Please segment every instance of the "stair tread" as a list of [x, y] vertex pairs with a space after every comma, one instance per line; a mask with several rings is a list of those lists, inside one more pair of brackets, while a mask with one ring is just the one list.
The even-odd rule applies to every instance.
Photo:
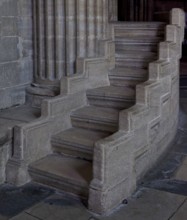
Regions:
[[121, 99], [127, 99], [134, 100], [135, 96], [135, 90], [134, 88], [126, 87], [110, 86], [104, 86], [106, 87], [95, 88], [97, 89], [92, 89], [87, 91], [87, 95], [94, 96], [100, 96], [112, 98]]
[[92, 151], [94, 146], [94, 143], [100, 139], [101, 139], [109, 135], [109, 133], [107, 132], [102, 132], [89, 130], [78, 128], [72, 128], [65, 131], [63, 131], [52, 137], [52, 142], [56, 142], [60, 144], [68, 143], [68, 145], [70, 144], [75, 146], [77, 145], [80, 147], [85, 148], [86, 146], [87, 150]]
[[139, 78], [146, 77], [148, 73], [148, 70], [147, 69], [133, 68], [117, 67], [113, 69], [109, 72], [109, 76], [120, 77], [122, 78], [125, 77]]
[[88, 106], [81, 108], [77, 110], [72, 113], [72, 117], [76, 117], [87, 120], [94, 120], [102, 122], [107, 122], [117, 124], [118, 122], [119, 115], [119, 111], [117, 109], [109, 108], [100, 107], [94, 106]]
[[38, 173], [42, 175], [62, 181], [66, 181], [66, 182], [74, 185], [78, 185], [84, 187], [88, 187], [90, 182], [92, 178], [92, 163], [91, 163], [87, 161], [73, 158], [63, 157], [59, 155], [52, 154], [36, 162], [35, 162], [29, 166], [29, 170], [33, 173]]
[[[134, 57], [139, 56], [146, 56], [144, 55], [149, 56], [155, 56], [158, 54], [155, 52], [147, 51], [143, 51], [143, 52], [138, 50], [134, 50], [126, 49], [128, 50], [123, 49], [122, 50], [118, 49], [116, 53], [117, 53], [118, 55], [121, 50], [122, 54], [126, 54], [136, 56]], [[125, 50], [125, 52], [123, 51]]]
[[136, 27], [144, 29], [151, 28], [164, 28], [166, 24], [165, 22], [143, 22], [127, 21], [129, 22], [125, 21], [124, 22], [122, 21], [119, 21], [115, 22], [111, 22], [114, 26], [115, 27], [126, 28], [124, 29], [129, 28], [138, 28]]
[[152, 52], [132, 51], [134, 50], [130, 51], [130, 50], [125, 51], [117, 49], [115, 56], [117, 58], [132, 59], [140, 60], [145, 59], [155, 59], [157, 58], [157, 54]]
[[153, 37], [145, 38], [145, 36], [130, 36], [126, 37], [115, 37], [115, 41], [114, 39], [115, 44], [127, 44], [131, 43], [136, 44], [146, 45], [151, 43], [155, 43], [156, 44], [164, 39], [162, 38], [164, 37]]
[[131, 51], [147, 52], [152, 52], [157, 54], [158, 46], [157, 44], [150, 45], [134, 44], [123, 44], [125, 45], [118, 43], [120, 44], [116, 43], [115, 47], [117, 52], [117, 50], [118, 50], [122, 52]]

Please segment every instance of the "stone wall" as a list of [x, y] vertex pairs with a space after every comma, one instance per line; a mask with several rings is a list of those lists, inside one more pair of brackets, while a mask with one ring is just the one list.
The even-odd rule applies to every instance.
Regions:
[[0, 109], [7, 108], [16, 105], [23, 104], [25, 101], [25, 88], [32, 80], [33, 71], [32, 64], [32, 13], [31, 0], [1, 0], [0, 5], [0, 94], [1, 98], [0, 105]]

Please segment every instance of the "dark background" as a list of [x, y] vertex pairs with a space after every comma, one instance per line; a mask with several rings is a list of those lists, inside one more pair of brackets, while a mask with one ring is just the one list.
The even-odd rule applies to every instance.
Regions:
[[[186, 17], [186, 27], [187, 25], [187, 0], [118, 0], [118, 20], [121, 21], [154, 21], [169, 22], [169, 13], [172, 8], [181, 8], [185, 11]], [[180, 79], [181, 84], [180, 84], [182, 89], [187, 89], [187, 26], [185, 29], [185, 38], [183, 44], [183, 55], [181, 61], [181, 81]]]

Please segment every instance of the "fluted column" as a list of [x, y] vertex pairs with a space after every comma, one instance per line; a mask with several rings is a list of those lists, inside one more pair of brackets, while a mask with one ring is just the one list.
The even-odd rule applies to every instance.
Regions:
[[75, 68], [76, 50], [76, 4], [77, 0], [66, 0], [66, 67], [67, 75], [70, 75], [74, 73], [75, 72]]
[[55, 71], [54, 58], [55, 60], [54, 53], [55, 55], [54, 46], [54, 1], [52, 0], [46, 0], [44, 1], [45, 5], [45, 41], [46, 65], [46, 79], [50, 80], [54, 80], [55, 78]]
[[102, 34], [103, 22], [102, 24], [103, 20], [103, 1], [101, 0], [96, 0], [96, 37], [97, 39], [101, 39], [102, 38]]
[[34, 56], [35, 82], [40, 84], [40, 83], [56, 85], [62, 77], [74, 74], [76, 72], [75, 67], [76, 59], [79, 57], [92, 57], [96, 56], [97, 48], [97, 40], [106, 39], [107, 35], [108, 13], [108, 0], [33, 0], [33, 12], [34, 34]]
[[79, 0], [77, 3], [77, 56], [80, 57], [86, 57], [86, 52], [87, 52], [86, 48], [87, 44], [87, 35], [86, 37], [87, 28], [86, 23], [87, 25], [87, 15], [86, 11], [87, 7], [87, 0]]
[[45, 54], [44, 35], [44, 0], [34, 0], [33, 3], [33, 8], [34, 32], [34, 65], [35, 74], [34, 76], [36, 82], [38, 79], [42, 79], [41, 80], [45, 78]]
[[92, 0], [87, 0], [87, 15], [88, 13], [87, 22], [87, 39], [88, 37], [87, 53], [88, 57], [93, 57], [95, 54], [95, 46], [96, 40], [95, 36], [96, 32], [95, 25], [95, 0], [94, 1]]
[[[109, 11], [109, 1], [107, 0], [101, 0], [103, 1], [102, 14], [103, 26], [102, 30], [103, 28], [102, 37], [103, 39], [107, 39], [108, 37], [108, 27]], [[117, 4], [117, 0], [115, 1], [116, 3]], [[115, 6], [117, 7], [117, 5]]]
[[118, 19], [118, 0], [109, 0], [109, 20], [112, 21], [117, 21]]
[[34, 34], [34, 72], [35, 70], [34, 77], [35, 83], [44, 84], [56, 84], [65, 74], [66, 69], [65, 68], [65, 11], [64, 6], [65, 8], [64, 0], [33, 0], [33, 12]]
[[56, 71], [55, 75], [57, 79], [61, 79], [61, 77], [65, 75], [66, 70], [65, 63], [65, 53], [66, 55], [65, 48], [65, 7], [64, 0], [55, 0], [55, 67]]

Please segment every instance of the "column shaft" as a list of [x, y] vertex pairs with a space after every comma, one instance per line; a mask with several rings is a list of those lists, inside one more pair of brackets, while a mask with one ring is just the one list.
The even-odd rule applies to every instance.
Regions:
[[88, 38], [87, 53], [88, 57], [93, 57], [95, 54], [95, 40], [96, 42], [95, 36], [96, 32], [95, 27], [95, 18], [94, 14], [95, 16], [94, 10], [95, 12], [95, 0], [87, 0], [87, 15], [88, 13], [87, 20], [87, 40]]
[[56, 71], [55, 74], [56, 79], [61, 79], [61, 77], [65, 75], [65, 70], [66, 72], [65, 65], [65, 7], [64, 0], [55, 0], [55, 67]]
[[87, 0], [79, 0], [77, 3], [77, 56], [80, 57], [85, 57], [86, 55], [86, 23], [86, 14]]
[[103, 7], [103, 1], [101, 0], [97, 0], [96, 3], [96, 26], [97, 24], [96, 29], [96, 37], [97, 39], [101, 39], [102, 37], [102, 29], [103, 15], [102, 17], [103, 13], [102, 11]]
[[54, 80], [55, 76], [54, 56], [54, 5], [53, 0], [45, 0], [45, 27], [46, 51], [46, 78], [50, 80]]
[[66, 67], [67, 75], [70, 75], [75, 73], [75, 68], [76, 50], [76, 4], [77, 0], [66, 0]]

